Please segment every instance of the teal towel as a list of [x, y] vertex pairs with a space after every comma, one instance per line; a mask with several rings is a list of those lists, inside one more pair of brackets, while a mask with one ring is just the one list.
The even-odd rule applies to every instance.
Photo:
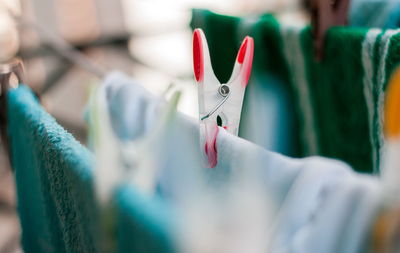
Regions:
[[97, 252], [96, 234], [97, 230], [96, 206], [92, 184], [92, 158], [90, 152], [79, 143], [56, 122], [40, 105], [30, 89], [22, 84], [17, 88], [8, 92], [8, 131], [11, 147], [12, 165], [15, 171], [17, 191], [18, 209], [21, 221], [22, 231], [22, 243], [25, 253], [36, 252], [48, 253], [52, 252], [56, 253]]
[[169, 205], [164, 201], [157, 197], [146, 197], [133, 187], [129, 185], [122, 185], [116, 192], [114, 202], [116, 207], [117, 227], [117, 232], [118, 236], [117, 243], [118, 252], [122, 253], [131, 252], [156, 253], [166, 253], [175, 252], [172, 235], [173, 221], [173, 215]]
[[[242, 24], [251, 23], [247, 34], [255, 38], [254, 65], [252, 79], [265, 75], [272, 76], [281, 82], [283, 87], [289, 89], [289, 100], [293, 102], [294, 122], [297, 127], [292, 141], [298, 156], [319, 155], [344, 160], [359, 172], [379, 172], [380, 160], [383, 144], [382, 127], [384, 96], [388, 78], [400, 61], [400, 37], [399, 30], [385, 30], [339, 27], [328, 30], [323, 61], [319, 62], [315, 61], [310, 27], [298, 28], [290, 27], [280, 24], [272, 15], [264, 15], [259, 17], [243, 18], [219, 15], [206, 10], [194, 10], [191, 26], [203, 28], [208, 39], [212, 63], [217, 76], [222, 82], [228, 77], [232, 67], [226, 64], [233, 61], [240, 42], [236, 35], [242, 32]], [[245, 99], [243, 111], [249, 103]]]

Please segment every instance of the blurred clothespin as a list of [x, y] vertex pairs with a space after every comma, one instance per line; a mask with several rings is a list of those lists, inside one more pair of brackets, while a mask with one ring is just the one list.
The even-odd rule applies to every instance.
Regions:
[[373, 252], [400, 252], [400, 246], [399, 242], [400, 234], [400, 68], [395, 72], [390, 81], [387, 91], [385, 109], [385, 126], [384, 130], [385, 138], [385, 145], [381, 173], [384, 198], [384, 208], [382, 212], [375, 223], [373, 234]]
[[307, 5], [310, 10], [311, 16], [311, 23], [313, 31], [314, 41], [315, 56], [318, 61], [322, 60], [324, 53], [324, 48], [326, 32], [333, 26], [343, 26], [347, 25], [348, 19], [348, 11], [350, 3], [350, 0], [305, 0], [308, 1]]
[[217, 162], [217, 155], [216, 140], [219, 129], [218, 125], [234, 135], [238, 134], [241, 112], [245, 90], [251, 73], [254, 48], [254, 42], [252, 38], [247, 36], [244, 40], [239, 50], [230, 80], [225, 84], [221, 84], [216, 77], [213, 71], [210, 58], [206, 37], [201, 29], [195, 29], [193, 37], [193, 61], [195, 78], [198, 84], [199, 111], [200, 115], [200, 137], [201, 149], [203, 149], [208, 160], [208, 167], [212, 168], [216, 166]]

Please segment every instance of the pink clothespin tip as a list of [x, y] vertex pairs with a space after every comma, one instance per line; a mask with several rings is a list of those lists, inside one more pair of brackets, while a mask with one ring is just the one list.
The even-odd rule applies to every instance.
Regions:
[[212, 68], [207, 42], [204, 34], [201, 29], [195, 29], [193, 36], [193, 63], [195, 79], [198, 84], [198, 89], [200, 121], [200, 135], [202, 147], [204, 147], [204, 153], [207, 158], [208, 162], [207, 166], [211, 168], [215, 167], [217, 163], [217, 147], [216, 140], [219, 130], [218, 126], [222, 127], [227, 131], [235, 135], [238, 134], [241, 112], [245, 90], [250, 77], [252, 66], [254, 50], [254, 42], [252, 38], [248, 36], [244, 39], [238, 53], [230, 79], [227, 83], [221, 84], [216, 77]]

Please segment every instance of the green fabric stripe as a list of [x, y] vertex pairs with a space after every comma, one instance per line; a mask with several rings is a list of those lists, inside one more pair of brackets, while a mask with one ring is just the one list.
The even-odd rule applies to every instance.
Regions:
[[350, 163], [357, 171], [372, 171], [371, 164], [373, 160], [365, 158], [371, 157], [371, 147], [369, 142], [368, 113], [363, 95], [363, 80], [364, 72], [361, 60], [361, 47], [367, 30], [344, 28], [337, 28], [332, 28], [327, 34], [323, 60], [319, 62], [314, 61], [314, 54], [311, 31], [308, 27], [302, 34], [303, 50], [306, 60], [306, 64], [308, 81], [312, 91], [313, 106], [317, 121], [317, 128], [320, 150], [320, 155], [340, 159]]
[[[387, 68], [388, 53], [389, 53], [391, 47], [396, 45], [392, 41], [394, 36], [399, 33], [400, 30], [389, 30], [384, 34], [388, 36], [386, 36], [386, 40], [381, 43], [381, 61], [379, 66], [381, 70], [380, 77], [379, 75], [380, 81], [379, 79], [377, 90], [378, 88], [377, 95], [378, 93], [377, 102], [378, 100], [377, 109], [377, 116], [378, 114], [377, 123], [378, 128], [376, 131], [378, 144], [377, 142], [377, 149], [379, 150], [379, 159], [382, 155], [382, 151], [384, 140], [383, 132], [384, 114], [384, 108], [385, 92], [389, 77], [388, 74], [392, 72], [391, 68]], [[378, 159], [376, 167], [379, 168], [381, 161]]]

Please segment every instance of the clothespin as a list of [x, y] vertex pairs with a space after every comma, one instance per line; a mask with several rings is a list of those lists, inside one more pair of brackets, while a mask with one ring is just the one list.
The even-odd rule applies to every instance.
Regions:
[[373, 252], [400, 252], [400, 246], [398, 242], [400, 235], [400, 148], [400, 67], [394, 74], [391, 79], [388, 86], [385, 104], [385, 123], [384, 127], [385, 141], [385, 145], [381, 173], [381, 177], [384, 196], [384, 207], [382, 212], [375, 223], [373, 233]]
[[350, 0], [306, 0], [309, 2], [309, 6], [311, 14], [311, 22], [313, 31], [314, 41], [315, 56], [318, 61], [322, 60], [324, 53], [325, 36], [328, 29], [334, 26], [343, 26], [347, 25], [348, 21], [348, 11], [350, 3]]
[[251, 73], [254, 48], [254, 42], [252, 38], [247, 36], [243, 41], [238, 53], [231, 77], [226, 84], [221, 84], [216, 77], [213, 71], [210, 59], [209, 51], [205, 35], [201, 29], [195, 29], [193, 36], [193, 59], [195, 79], [198, 84], [198, 93], [200, 120], [200, 139], [201, 147], [208, 159], [208, 167], [212, 168], [216, 166], [217, 162], [217, 153], [216, 140], [219, 130], [218, 126], [222, 127], [227, 131], [235, 135], [238, 135], [239, 126], [242, 107], [245, 90]]
[[10, 88], [16, 88], [19, 84], [24, 82], [24, 67], [22, 62], [19, 58], [15, 58], [8, 62], [0, 65], [0, 92], [1, 90], [0, 97], [0, 122], [2, 139], [4, 144], [7, 151], [9, 151], [9, 143], [6, 130], [7, 128], [7, 93]]

